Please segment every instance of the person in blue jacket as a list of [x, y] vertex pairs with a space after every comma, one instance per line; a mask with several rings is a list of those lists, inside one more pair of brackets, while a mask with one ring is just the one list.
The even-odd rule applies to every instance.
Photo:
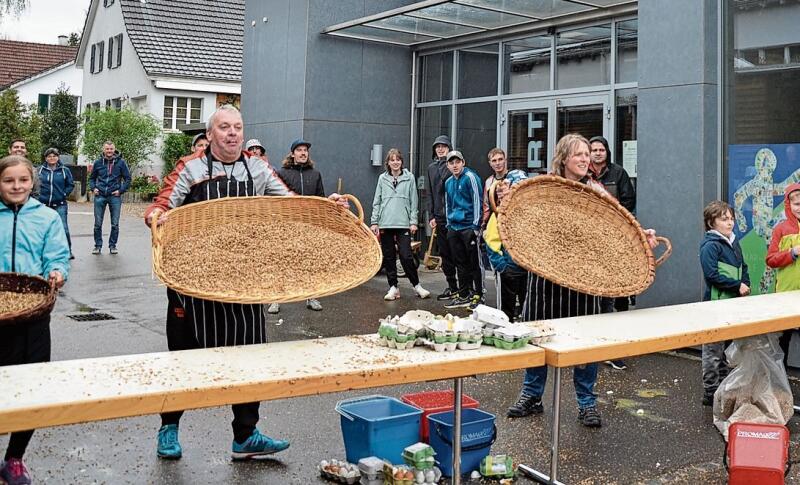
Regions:
[[119, 233], [119, 223], [122, 201], [121, 196], [130, 187], [131, 177], [127, 164], [116, 149], [113, 141], [106, 141], [103, 146], [103, 156], [94, 162], [89, 181], [89, 189], [94, 193], [94, 247], [92, 254], [99, 255], [103, 246], [102, 236], [102, 227], [106, 206], [108, 206], [111, 219], [111, 229], [109, 239], [109, 250], [111, 254], [117, 254], [117, 245]]
[[453, 150], [447, 154], [447, 166], [452, 175], [445, 182], [445, 209], [447, 221], [447, 233], [448, 243], [456, 264], [459, 296], [446, 304], [444, 308], [474, 307], [483, 302], [483, 292], [479, 238], [482, 221], [482, 183], [478, 174], [467, 166], [461, 151]]
[[[63, 285], [69, 270], [69, 249], [63, 226], [58, 215], [30, 196], [35, 184], [36, 174], [31, 162], [19, 155], [11, 155], [0, 160], [0, 271], [22, 273], [47, 278], [57, 288]], [[34, 320], [7, 325], [0, 325], [0, 366], [45, 362], [50, 360], [50, 313]], [[30, 484], [30, 475], [22, 458], [33, 434], [32, 430], [11, 433], [6, 452], [0, 465], [0, 481], [12, 485]]]
[[[704, 209], [703, 215], [706, 232], [700, 247], [700, 261], [706, 285], [703, 301], [724, 299], [750, 295], [750, 280], [747, 265], [743, 257], [742, 250], [733, 230], [735, 221], [733, 209], [725, 201], [715, 200], [708, 204]], [[721, 382], [727, 376], [729, 369], [725, 354], [725, 341], [702, 345], [702, 377], [704, 390], [702, 404], [710, 407], [713, 403], [713, 396]]]
[[68, 223], [68, 207], [67, 198], [74, 189], [74, 181], [70, 170], [65, 167], [60, 158], [59, 150], [55, 148], [50, 148], [45, 151], [45, 161], [38, 170], [39, 186], [38, 200], [58, 213], [62, 221], [70, 251], [70, 259], [74, 259], [71, 247], [71, 241]]

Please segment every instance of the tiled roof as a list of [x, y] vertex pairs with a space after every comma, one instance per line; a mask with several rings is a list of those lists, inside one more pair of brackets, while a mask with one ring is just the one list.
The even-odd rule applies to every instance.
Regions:
[[148, 75], [153, 76], [160, 75], [240, 82], [242, 68], [245, 0], [136, 0], [120, 0], [127, 33]]
[[0, 90], [45, 71], [74, 60], [77, 52], [77, 47], [6, 40], [0, 40]]

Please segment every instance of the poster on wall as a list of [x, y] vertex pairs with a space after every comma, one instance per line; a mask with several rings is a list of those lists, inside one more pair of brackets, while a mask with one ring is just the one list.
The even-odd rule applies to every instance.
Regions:
[[758, 294], [774, 292], [774, 271], [766, 267], [765, 258], [774, 226], [785, 218], [783, 203], [784, 191], [787, 186], [800, 180], [800, 144], [767, 144], [763, 145], [729, 145], [728, 182], [727, 200], [734, 209], [736, 222], [734, 231], [740, 242], [749, 271], [752, 294]]

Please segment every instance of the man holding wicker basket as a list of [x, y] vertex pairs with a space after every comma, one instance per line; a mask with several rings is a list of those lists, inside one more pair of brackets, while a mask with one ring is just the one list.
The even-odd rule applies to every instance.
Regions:
[[[208, 120], [206, 133], [210, 146], [180, 159], [172, 173], [164, 179], [163, 187], [145, 214], [145, 222], [161, 224], [167, 219], [169, 209], [197, 202], [228, 197], [268, 195], [295, 195], [264, 160], [241, 150], [243, 139], [243, 121], [239, 110], [228, 104], [217, 109]], [[181, 294], [168, 288], [168, 307], [166, 330], [169, 350], [182, 350], [266, 343], [266, 318], [261, 304], [243, 304], [212, 301]], [[289, 441], [270, 438], [259, 431], [256, 426], [259, 419], [259, 402], [232, 405], [234, 417], [232, 424], [233, 429], [232, 458], [236, 460], [255, 458], [279, 452], [289, 447]], [[158, 433], [157, 453], [160, 458], [177, 459], [182, 456], [182, 449], [178, 439], [178, 425], [183, 411], [162, 413], [162, 425]], [[329, 198], [348, 208], [347, 200], [333, 193]], [[210, 253], [207, 257], [225, 257]]]

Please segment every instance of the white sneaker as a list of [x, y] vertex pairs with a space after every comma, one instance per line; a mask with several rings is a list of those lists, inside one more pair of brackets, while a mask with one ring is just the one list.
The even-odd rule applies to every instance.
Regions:
[[276, 303], [271, 303], [266, 311], [270, 314], [275, 314], [279, 313], [280, 309], [280, 304]]
[[419, 284], [417, 284], [414, 288], [415, 293], [417, 294], [419, 298], [424, 299], [428, 298], [430, 295], [430, 291], [429, 291], [425, 289]]
[[388, 301], [392, 301], [400, 298], [400, 293], [398, 288], [394, 286], [391, 286], [388, 291], [386, 295], [384, 296], [384, 300]]

